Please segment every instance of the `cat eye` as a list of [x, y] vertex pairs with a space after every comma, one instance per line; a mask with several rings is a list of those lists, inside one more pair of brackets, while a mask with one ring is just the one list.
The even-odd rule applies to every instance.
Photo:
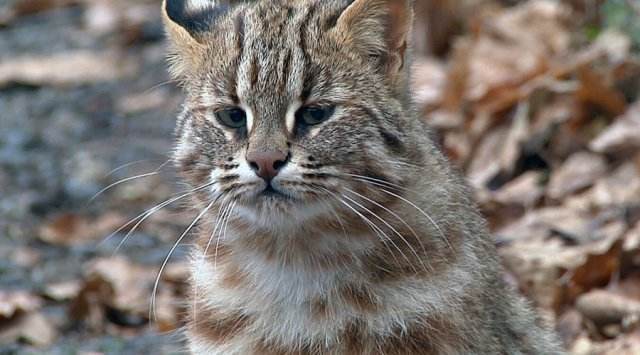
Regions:
[[296, 112], [296, 118], [297, 122], [310, 126], [319, 124], [325, 121], [331, 117], [335, 111], [335, 107], [331, 106], [322, 107], [314, 106], [306, 106], [308, 107], [303, 107]]
[[236, 129], [245, 127], [247, 119], [246, 114], [242, 109], [235, 107], [220, 110], [215, 112], [215, 115], [220, 122], [224, 125], [228, 127]]

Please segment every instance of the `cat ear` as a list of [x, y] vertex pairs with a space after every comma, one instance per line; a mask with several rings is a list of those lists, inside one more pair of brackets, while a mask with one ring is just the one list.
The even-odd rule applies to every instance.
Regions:
[[247, 1], [235, 0], [163, 0], [162, 13], [167, 35], [173, 51], [172, 60], [172, 71], [175, 76], [182, 76], [188, 68], [196, 66], [205, 54], [205, 47], [203, 43], [203, 39], [207, 32], [211, 31], [216, 21], [230, 10], [232, 6]]
[[365, 55], [377, 56], [381, 55], [385, 57], [389, 74], [396, 74], [404, 65], [405, 53], [409, 43], [413, 19], [413, 0], [354, 0], [342, 13], [338, 18], [335, 29], [338, 36]]
[[197, 47], [203, 35], [211, 28], [216, 19], [227, 11], [229, 6], [226, 4], [219, 4], [219, 1], [209, 0], [163, 0], [162, 11], [165, 27], [171, 42], [176, 45], [182, 47]]

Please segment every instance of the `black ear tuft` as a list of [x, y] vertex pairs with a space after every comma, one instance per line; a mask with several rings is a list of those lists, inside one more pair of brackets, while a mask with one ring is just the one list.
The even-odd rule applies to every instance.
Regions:
[[186, 30], [191, 36], [196, 36], [201, 33], [208, 31], [219, 17], [223, 16], [229, 9], [229, 5], [223, 4], [215, 5], [212, 0], [210, 5], [197, 9], [189, 9], [189, 0], [166, 0], [166, 13], [169, 19]]

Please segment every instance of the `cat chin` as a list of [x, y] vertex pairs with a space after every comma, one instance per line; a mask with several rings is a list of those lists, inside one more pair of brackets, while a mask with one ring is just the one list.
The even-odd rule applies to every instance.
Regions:
[[236, 212], [239, 217], [252, 224], [260, 228], [279, 230], [284, 229], [289, 230], [298, 228], [313, 219], [323, 217], [330, 214], [330, 211], [326, 204], [316, 201], [304, 201], [291, 199], [269, 198], [260, 198], [250, 202], [240, 203], [236, 208]]

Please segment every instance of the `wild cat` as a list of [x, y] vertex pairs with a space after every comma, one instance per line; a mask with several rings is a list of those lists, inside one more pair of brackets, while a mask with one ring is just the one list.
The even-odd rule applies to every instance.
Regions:
[[540, 326], [529, 306], [505, 284], [494, 245], [462, 179], [454, 173], [429, 137], [428, 130], [413, 109], [408, 88], [410, 36], [413, 14], [410, 0], [301, 0], [243, 1], [165, 0], [162, 8], [171, 48], [171, 73], [182, 82], [187, 99], [178, 121], [174, 160], [193, 189], [193, 205], [198, 208], [198, 232], [191, 277], [193, 291], [187, 327], [188, 344], [193, 354], [562, 354], [554, 334]]

